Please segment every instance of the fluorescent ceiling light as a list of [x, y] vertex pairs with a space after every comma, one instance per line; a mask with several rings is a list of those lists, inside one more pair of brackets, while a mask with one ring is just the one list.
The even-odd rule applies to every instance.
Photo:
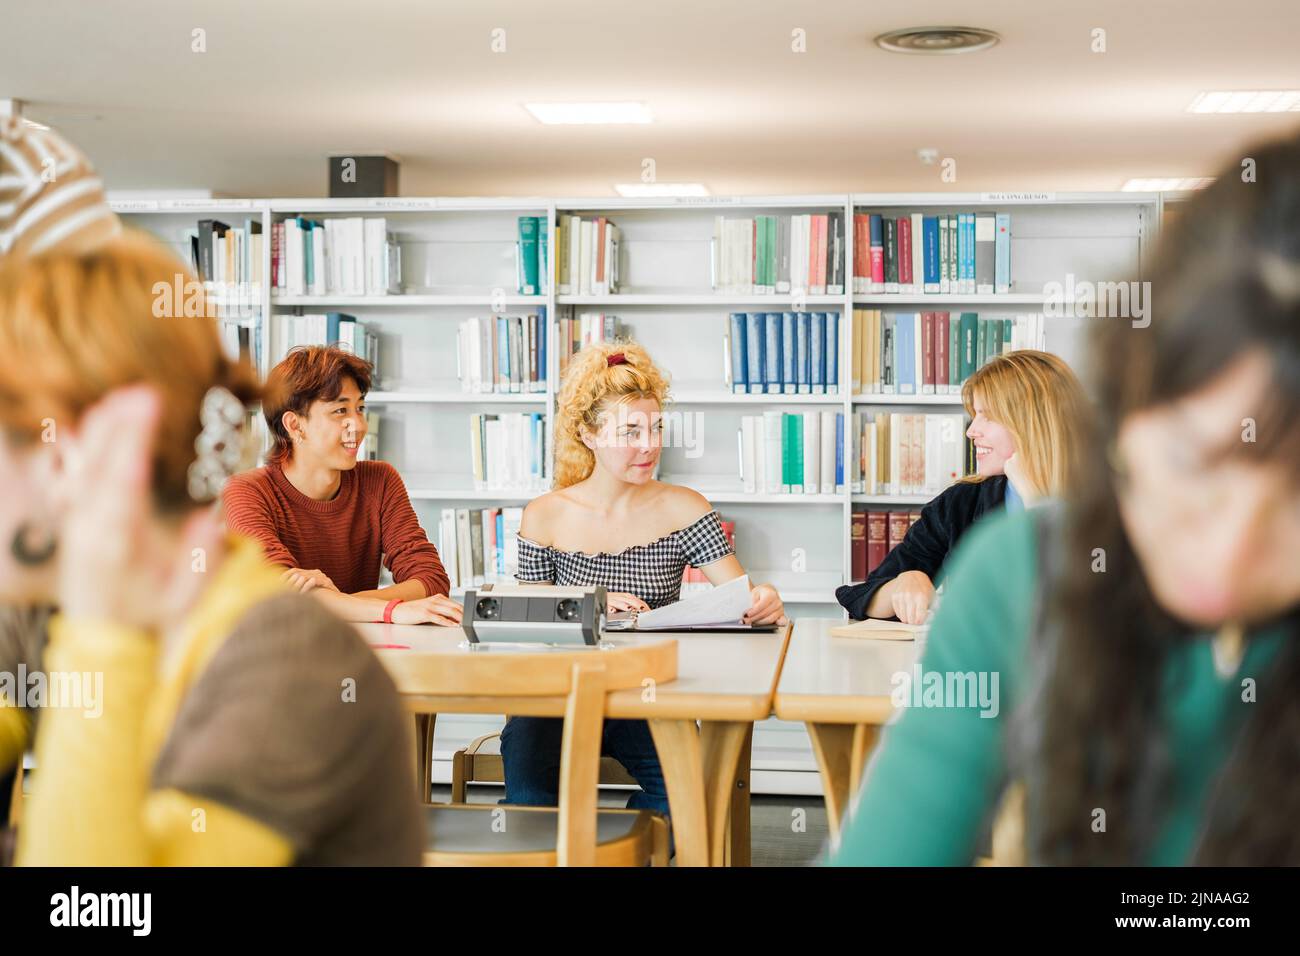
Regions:
[[1186, 109], [1188, 113], [1268, 113], [1300, 111], [1300, 89], [1284, 90], [1210, 91], [1200, 93]]
[[27, 118], [23, 118], [23, 123], [26, 127], [37, 130], [46, 131], [50, 130], [48, 126]]
[[621, 183], [614, 186], [616, 190], [622, 197], [701, 197], [710, 195], [707, 189], [702, 183]]
[[528, 103], [524, 106], [543, 124], [642, 124], [653, 122], [653, 118], [648, 109], [642, 102], [597, 102], [593, 103]]
[[1182, 178], [1144, 178], [1130, 179], [1121, 187], [1122, 191], [1149, 192], [1187, 191], [1203, 188], [1213, 182], [1212, 177], [1186, 177]]

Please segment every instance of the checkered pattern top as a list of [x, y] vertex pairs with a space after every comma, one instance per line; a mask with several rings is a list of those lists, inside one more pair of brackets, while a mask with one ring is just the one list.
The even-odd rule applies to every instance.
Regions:
[[723, 530], [718, 512], [714, 509], [687, 527], [673, 532], [645, 545], [635, 545], [617, 553], [588, 554], [580, 551], [567, 551], [540, 545], [520, 536], [517, 579], [521, 582], [550, 582], [560, 586], [602, 586], [611, 591], [631, 593], [653, 608], [678, 601], [684, 569], [688, 566], [701, 567], [735, 553]]

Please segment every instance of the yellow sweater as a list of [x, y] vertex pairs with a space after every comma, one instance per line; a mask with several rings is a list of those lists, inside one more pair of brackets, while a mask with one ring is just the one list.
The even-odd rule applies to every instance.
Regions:
[[[278, 572], [265, 563], [257, 545], [245, 539], [232, 539], [232, 550], [184, 624], [184, 636], [170, 660], [159, 661], [159, 640], [153, 635], [109, 622], [53, 618], [44, 669], [47, 673], [102, 674], [102, 703], [96, 709], [52, 707], [43, 710], [36, 744], [37, 771], [19, 831], [18, 865], [287, 865], [294, 855], [290, 842], [275, 830], [228, 807], [172, 789], [149, 791], [150, 772], [186, 693], [244, 613], [253, 605], [284, 590]], [[19, 731], [12, 720], [0, 725], [0, 749]]]

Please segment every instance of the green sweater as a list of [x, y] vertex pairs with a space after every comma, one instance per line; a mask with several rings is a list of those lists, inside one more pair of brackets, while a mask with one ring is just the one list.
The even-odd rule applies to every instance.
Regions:
[[[984, 674], [984, 691], [998, 691], [996, 716], [979, 716], [994, 709], [977, 703], [963, 707], [918, 706], [925, 696], [896, 680], [895, 691], [911, 704], [883, 734], [866, 783], [830, 865], [963, 865], [971, 863], [1007, 780], [1002, 736], [1024, 686], [1028, 631], [1040, 571], [1033, 511], [992, 516], [973, 529], [954, 555], [920, 666], [922, 688], [931, 672]], [[1283, 644], [1281, 629], [1249, 640], [1238, 672], [1223, 679], [1215, 672], [1209, 634], [1189, 639], [1168, 663], [1163, 710], [1169, 735], [1172, 779], [1164, 817], [1146, 864], [1163, 865], [1189, 863], [1211, 785], [1229, 757], [1230, 742], [1255, 704], [1243, 702], [1242, 680], [1251, 676], [1257, 683]]]

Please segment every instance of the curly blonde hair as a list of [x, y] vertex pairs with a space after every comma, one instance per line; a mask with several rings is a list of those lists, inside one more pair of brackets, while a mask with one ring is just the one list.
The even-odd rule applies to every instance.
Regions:
[[[644, 398], [654, 398], [663, 406], [668, 400], [669, 384], [666, 376], [657, 368], [644, 347], [634, 342], [601, 342], [586, 346], [571, 358], [558, 396], [555, 442], [555, 489], [565, 488], [584, 480], [593, 472], [595, 461], [594, 453], [582, 442], [582, 433], [598, 431], [600, 417], [610, 406]], [[622, 353], [625, 363], [608, 365], [608, 357]]]

